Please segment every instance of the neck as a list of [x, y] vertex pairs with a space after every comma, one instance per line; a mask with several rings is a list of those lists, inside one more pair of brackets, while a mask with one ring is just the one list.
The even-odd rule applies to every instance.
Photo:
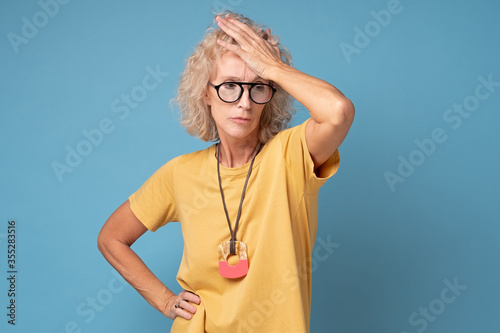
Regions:
[[219, 163], [225, 167], [233, 168], [241, 166], [250, 162], [257, 152], [260, 145], [260, 141], [256, 138], [253, 140], [248, 140], [240, 142], [232, 142], [225, 140], [221, 139], [220, 148], [220, 156], [218, 156]]

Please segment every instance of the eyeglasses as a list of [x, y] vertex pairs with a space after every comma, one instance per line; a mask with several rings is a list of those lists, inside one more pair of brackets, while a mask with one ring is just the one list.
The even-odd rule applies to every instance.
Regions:
[[229, 103], [233, 103], [239, 100], [244, 92], [243, 85], [247, 85], [250, 86], [249, 90], [249, 94], [250, 98], [254, 103], [259, 104], [265, 104], [269, 102], [272, 98], [275, 92], [276, 92], [276, 88], [268, 84], [260, 83], [234, 82], [225, 82], [219, 85], [215, 85], [209, 82], [209, 85], [216, 89], [219, 98], [224, 102]]

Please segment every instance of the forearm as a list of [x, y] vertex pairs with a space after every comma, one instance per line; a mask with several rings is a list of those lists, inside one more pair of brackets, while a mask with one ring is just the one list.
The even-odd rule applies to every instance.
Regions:
[[275, 67], [270, 75], [271, 79], [279, 85], [308, 110], [312, 119], [319, 124], [323, 123], [340, 124], [344, 122], [348, 112], [354, 109], [351, 101], [344, 96], [336, 87], [325, 81], [302, 72], [285, 64], [282, 64]]
[[[231, 43], [222, 40], [218, 40], [219, 45], [235, 53], [242, 58], [250, 69], [264, 79], [274, 81], [309, 110], [312, 119], [319, 125], [325, 125], [331, 129], [349, 124], [353, 117], [354, 108], [350, 100], [345, 97], [339, 90], [332, 85], [320, 79], [311, 76], [289, 66], [281, 61], [278, 46], [258, 36], [252, 29], [242, 22], [228, 16], [223, 17], [218, 16], [217, 21], [221, 29], [234, 39], [237, 43]], [[269, 28], [267, 31], [268, 37], [272, 37]]]
[[169, 317], [171, 316], [168, 310], [167, 304], [169, 299], [176, 296], [173, 292], [164, 285], [151, 271], [135, 252], [128, 245], [115, 240], [99, 241], [99, 249], [108, 262], [118, 271], [129, 284], [137, 290], [146, 301], [159, 311]]
[[192, 304], [200, 304], [200, 297], [188, 291], [183, 291], [177, 296], [170, 290], [156, 277], [139, 257], [131, 248], [132, 244], [148, 230], [135, 215], [131, 209], [128, 199], [108, 219], [98, 235], [98, 248], [106, 259], [125, 279], [130, 284], [143, 296], [146, 301], [159, 311], [170, 319], [175, 319], [178, 315], [189, 320], [196, 311], [196, 307]]

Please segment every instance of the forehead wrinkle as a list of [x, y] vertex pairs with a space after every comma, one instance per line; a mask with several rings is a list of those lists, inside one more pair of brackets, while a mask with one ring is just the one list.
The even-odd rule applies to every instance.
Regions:
[[241, 81], [248, 82], [252, 82], [256, 81], [261, 78], [249, 68], [240, 57], [235, 54], [231, 52], [225, 52], [221, 57], [217, 63], [216, 68], [215, 78], [225, 80]]

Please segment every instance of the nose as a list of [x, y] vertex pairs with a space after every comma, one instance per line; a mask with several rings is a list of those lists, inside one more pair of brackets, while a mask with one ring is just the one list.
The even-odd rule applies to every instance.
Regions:
[[250, 98], [250, 96], [249, 87], [244, 87], [243, 89], [243, 93], [241, 97], [238, 101], [238, 106], [244, 109], [250, 109], [251, 107], [252, 102]]

